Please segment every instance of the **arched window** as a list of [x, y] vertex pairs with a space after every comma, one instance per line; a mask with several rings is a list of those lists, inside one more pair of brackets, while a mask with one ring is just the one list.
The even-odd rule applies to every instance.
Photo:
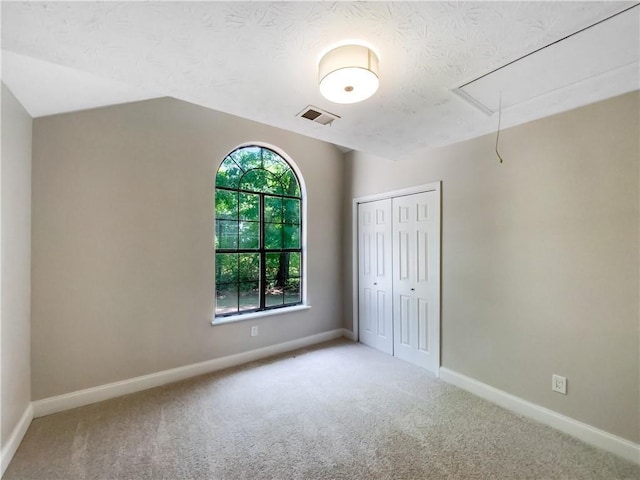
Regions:
[[302, 303], [303, 254], [301, 242], [302, 222], [302, 194], [300, 184], [294, 170], [282, 157], [271, 149], [260, 146], [243, 146], [231, 152], [220, 165], [216, 177], [215, 203], [216, 295], [215, 317], [228, 316], [295, 305]]

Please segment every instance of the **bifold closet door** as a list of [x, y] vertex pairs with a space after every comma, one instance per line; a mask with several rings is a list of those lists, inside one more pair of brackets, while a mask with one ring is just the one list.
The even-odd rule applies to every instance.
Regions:
[[359, 296], [359, 336], [361, 342], [389, 354], [393, 354], [393, 320], [392, 297], [392, 241], [391, 198], [378, 201], [358, 204], [358, 208]]
[[439, 267], [440, 213], [439, 196], [437, 192], [431, 191], [392, 199], [393, 217], [393, 305], [394, 327], [394, 355], [432, 371], [437, 374], [439, 366], [439, 292], [438, 283]]

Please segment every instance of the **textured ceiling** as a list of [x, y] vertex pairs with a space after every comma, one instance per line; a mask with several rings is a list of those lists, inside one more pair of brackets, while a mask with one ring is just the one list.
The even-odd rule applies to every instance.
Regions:
[[[455, 3], [433, 2], [135, 2], [86, 2], [24, 3], [2, 2], [2, 46], [4, 50], [130, 85], [141, 92], [156, 92], [335, 143], [341, 146], [396, 159], [415, 152], [484, 134], [496, 129], [495, 115], [490, 117], [453, 93], [452, 89], [634, 5], [634, 2], [475, 2]], [[317, 86], [317, 64], [323, 52], [347, 39], [356, 39], [370, 45], [380, 57], [380, 89], [374, 96], [358, 105], [334, 105], [320, 96]], [[548, 99], [537, 106], [533, 101], [510, 117], [506, 108], [502, 125], [509, 126], [553, 113]], [[327, 128], [295, 116], [309, 103], [342, 117]], [[575, 96], [561, 108], [571, 108], [600, 99], [597, 95]], [[638, 43], [636, 32], [628, 40]]]

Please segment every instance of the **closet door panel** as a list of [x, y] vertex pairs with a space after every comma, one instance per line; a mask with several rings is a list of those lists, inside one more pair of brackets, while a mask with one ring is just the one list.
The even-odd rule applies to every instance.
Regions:
[[381, 201], [358, 204], [359, 270], [359, 310], [360, 340], [364, 343], [387, 353], [393, 354], [392, 283], [391, 199]]
[[396, 324], [396, 333], [403, 336], [394, 342], [394, 355], [437, 373], [439, 365], [439, 332], [438, 315], [434, 312], [438, 299], [439, 256], [437, 246], [439, 239], [439, 198], [437, 192], [425, 192], [417, 194], [394, 198], [392, 202], [394, 217], [393, 231], [394, 237], [394, 272], [393, 283], [394, 315], [401, 319], [401, 325]]

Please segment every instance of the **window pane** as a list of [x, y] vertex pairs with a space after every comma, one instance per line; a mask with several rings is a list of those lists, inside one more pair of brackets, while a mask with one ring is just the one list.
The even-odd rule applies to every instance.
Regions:
[[259, 204], [259, 196], [255, 194], [247, 194], [241, 193], [239, 196], [239, 218], [242, 220], [260, 221]]
[[216, 189], [215, 196], [215, 210], [217, 219], [237, 219], [238, 211], [238, 193], [224, 190]]
[[240, 182], [240, 189], [251, 191], [276, 194], [283, 194], [282, 185], [278, 177], [263, 169], [259, 169], [255, 170], [252, 170], [246, 173], [242, 178]]
[[253, 191], [258, 192], [267, 192], [267, 182], [268, 182], [266, 174], [267, 172], [261, 169], [256, 170], [251, 170], [246, 173], [241, 180], [239, 188], [243, 190]]
[[299, 225], [284, 225], [284, 248], [300, 248], [300, 230]]
[[239, 241], [240, 239], [240, 248], [255, 249], [259, 249], [260, 235], [258, 222], [240, 222], [239, 228], [240, 234]]
[[239, 285], [240, 291], [239, 304], [239, 308], [241, 311], [246, 310], [251, 310], [260, 308], [259, 293], [259, 282], [246, 282]]
[[293, 277], [301, 277], [301, 254], [296, 252], [288, 253], [289, 257], [289, 267], [288, 276]]
[[264, 214], [265, 222], [282, 223], [282, 197], [274, 197], [264, 196], [264, 205], [265, 210]]
[[301, 302], [300, 281], [299, 277], [294, 279], [290, 279], [287, 283], [284, 290], [284, 303], [286, 304], [297, 303]]
[[267, 307], [281, 305], [284, 303], [284, 294], [283, 296], [284, 291], [282, 287], [278, 287], [274, 285], [268, 285], [265, 294], [265, 302]]
[[297, 252], [280, 252], [278, 253], [270, 253], [266, 254], [266, 265], [265, 269], [267, 285], [268, 289], [277, 289], [281, 290], [292, 281], [299, 282], [300, 272], [300, 260], [301, 254]]
[[229, 284], [217, 285], [216, 292], [216, 315], [228, 314], [233, 313], [237, 313], [238, 309], [238, 303], [237, 284]]
[[260, 276], [260, 253], [254, 254], [239, 254], [238, 271], [238, 277], [240, 282], [254, 281], [258, 281]]
[[283, 183], [284, 194], [294, 196], [301, 197], [299, 186], [295, 175], [292, 170], [290, 170], [282, 176], [281, 179], [282, 185]]
[[238, 222], [236, 221], [224, 220], [216, 219], [216, 248], [225, 249], [237, 249], [238, 243]]
[[296, 224], [300, 224], [300, 200], [294, 199], [283, 199], [284, 214], [284, 218], [283, 223]]
[[218, 170], [216, 177], [216, 186], [224, 186], [233, 188], [237, 188], [239, 180], [244, 172], [239, 167], [233, 160], [231, 157], [227, 157], [222, 163]]
[[287, 253], [268, 253], [265, 255], [266, 259], [266, 278], [269, 280], [275, 280], [278, 276], [278, 272], [281, 271], [281, 263], [284, 271], [285, 263], [286, 259], [282, 257]]
[[220, 254], [216, 254], [216, 285], [226, 283], [236, 283], [238, 280], [238, 255], [230, 253], [224, 253]]
[[258, 168], [262, 168], [261, 147], [244, 147], [233, 152], [231, 155], [236, 161], [244, 170], [246, 172], [250, 170]]
[[278, 177], [284, 173], [290, 168], [286, 162], [278, 155], [274, 152], [267, 149], [263, 149], [263, 164], [264, 168], [273, 174]]
[[282, 248], [282, 242], [283, 224], [265, 224], [265, 249], [278, 249]]

